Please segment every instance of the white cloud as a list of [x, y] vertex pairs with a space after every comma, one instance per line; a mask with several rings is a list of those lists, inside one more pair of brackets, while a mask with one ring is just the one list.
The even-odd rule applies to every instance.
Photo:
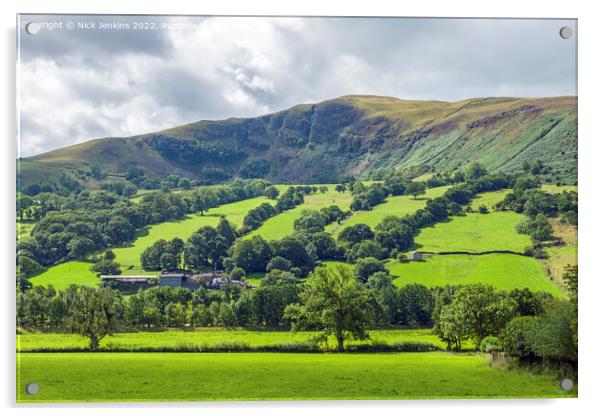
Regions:
[[[282, 109], [303, 102], [313, 102], [349, 94], [371, 94], [397, 96], [401, 98], [455, 100], [471, 97], [500, 95], [531, 96], [575, 94], [575, 39], [566, 42], [558, 37], [558, 27], [574, 22], [543, 20], [473, 20], [342, 18], [178, 18], [168, 18], [171, 22], [194, 22], [197, 30], [180, 29], [148, 33], [130, 32], [93, 33], [56, 31], [22, 36], [20, 72], [21, 154], [26, 156], [104, 136], [127, 136], [162, 129], [197, 120], [254, 116]], [[120, 17], [118, 21], [128, 21], [129, 17]], [[146, 17], [155, 22], [162, 18]]]

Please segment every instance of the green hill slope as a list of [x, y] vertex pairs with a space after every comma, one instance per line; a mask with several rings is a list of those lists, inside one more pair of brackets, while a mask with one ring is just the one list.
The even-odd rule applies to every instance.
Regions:
[[55, 182], [65, 175], [92, 186], [94, 180], [84, 173], [97, 163], [108, 174], [123, 175], [129, 166], [140, 166], [148, 175], [160, 177], [172, 173], [191, 178], [222, 180], [237, 176], [261, 176], [276, 182], [335, 183], [341, 175], [350, 174], [365, 178], [375, 169], [429, 165], [436, 171], [453, 171], [473, 161], [479, 161], [492, 171], [513, 171], [520, 167], [524, 160], [542, 159], [551, 169], [555, 180], [570, 183], [576, 181], [577, 163], [577, 97], [560, 97], [533, 99], [505, 98], [481, 98], [454, 102], [432, 101], [410, 101], [387, 97], [363, 96], [346, 96], [316, 104], [302, 104], [280, 112], [259, 117], [218, 121], [201, 121], [154, 133], [124, 138], [104, 138], [20, 160], [19, 166], [22, 188], [34, 184]]

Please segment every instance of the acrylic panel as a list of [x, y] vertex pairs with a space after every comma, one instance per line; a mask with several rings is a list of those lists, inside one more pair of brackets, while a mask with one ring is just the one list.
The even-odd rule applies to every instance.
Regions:
[[21, 15], [17, 16], [17, 112], [18, 118], [16, 291], [17, 403], [43, 402], [462, 399], [467, 398], [577, 398], [577, 21], [573, 19], [462, 19], [458, 18], [81, 15]]

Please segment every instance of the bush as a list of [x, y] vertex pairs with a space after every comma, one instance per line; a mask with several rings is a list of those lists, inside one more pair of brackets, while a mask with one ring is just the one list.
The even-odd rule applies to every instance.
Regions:
[[488, 208], [484, 205], [480, 205], [478, 208], [478, 212], [482, 214], [487, 214], [489, 212]]
[[231, 280], [241, 281], [246, 275], [245, 270], [239, 267], [235, 267], [230, 273], [229, 276]]
[[494, 336], [486, 336], [481, 342], [480, 347], [480, 351], [485, 353], [498, 352], [503, 350], [502, 345], [502, 344], [499, 338]]
[[537, 259], [546, 259], [549, 257], [547, 252], [544, 249], [540, 248], [535, 248], [533, 251], [533, 257], [535, 257]]

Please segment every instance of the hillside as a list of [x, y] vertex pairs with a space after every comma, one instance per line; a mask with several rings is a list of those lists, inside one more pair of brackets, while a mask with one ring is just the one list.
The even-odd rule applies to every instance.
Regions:
[[283, 111], [255, 118], [236, 118], [219, 121], [201, 121], [154, 133], [135, 136], [99, 139], [19, 160], [19, 178], [23, 188], [33, 184], [57, 183], [66, 178], [75, 179], [93, 188], [95, 182], [88, 173], [92, 165], [99, 165], [105, 173], [122, 176], [130, 166], [139, 166], [150, 176], [162, 177], [172, 172], [192, 179], [223, 180], [236, 176], [261, 176], [276, 182], [334, 183], [341, 175], [352, 174], [364, 178], [378, 168], [398, 168], [427, 165], [436, 171], [453, 171], [473, 161], [480, 161], [491, 171], [513, 171], [520, 168], [522, 161], [540, 159], [551, 168], [553, 179], [567, 183], [575, 183], [577, 175], [577, 97], [562, 97], [531, 99], [507, 98], [480, 98], [454, 102], [432, 101], [410, 101], [387, 97], [365, 96], [346, 96], [316, 104], [302, 104]]

